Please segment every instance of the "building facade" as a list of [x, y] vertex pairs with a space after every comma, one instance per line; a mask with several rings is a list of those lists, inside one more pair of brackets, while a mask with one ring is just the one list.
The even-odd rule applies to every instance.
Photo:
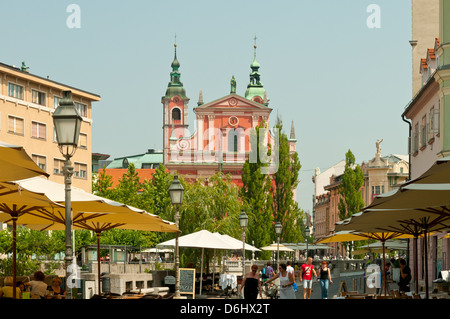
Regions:
[[[420, 77], [420, 85], [416, 93], [406, 107], [402, 115], [403, 120], [409, 124], [411, 169], [411, 179], [417, 178], [433, 165], [437, 159], [450, 155], [450, 43], [450, 2], [441, 0], [436, 2], [438, 6], [438, 14], [428, 21], [413, 21], [413, 28], [418, 29], [432, 24], [436, 26], [431, 34], [427, 34], [428, 38], [428, 46], [425, 51], [421, 51], [421, 61], [412, 60], [413, 68], [419, 71], [413, 76]], [[424, 255], [424, 244], [422, 240], [418, 239], [418, 249], [419, 253], [418, 268], [419, 280], [425, 280], [424, 266], [426, 262], [429, 270], [428, 279], [430, 283], [436, 278], [441, 270], [446, 270], [450, 268], [450, 240], [437, 235], [429, 237], [428, 246], [428, 256]], [[411, 257], [413, 252], [411, 247], [410, 253]], [[414, 265], [410, 264], [413, 271]]]
[[[340, 221], [338, 204], [341, 198], [339, 188], [345, 168], [345, 161], [342, 161], [322, 172], [317, 168], [313, 177], [313, 181], [315, 185], [314, 208], [314, 219], [315, 239], [318, 240], [334, 233], [334, 224]], [[370, 204], [375, 196], [393, 190], [408, 178], [409, 172], [408, 155], [391, 154], [387, 156], [382, 156], [380, 144], [383, 141], [377, 140], [376, 144], [377, 148], [376, 155], [371, 160], [364, 162], [360, 165], [364, 175], [364, 183], [360, 190], [365, 206]], [[340, 243], [332, 243], [330, 253], [335, 256], [346, 256], [345, 248]]]
[[[233, 75], [230, 82], [229, 94], [204, 104], [202, 91], [200, 91], [197, 106], [192, 109], [195, 117], [195, 131], [191, 130], [188, 125], [189, 113], [189, 99], [181, 81], [180, 65], [177, 56], [175, 43], [175, 52], [174, 59], [171, 65], [170, 81], [165, 94], [161, 100], [163, 108], [163, 164], [171, 171], [175, 171], [187, 179], [205, 178], [221, 171], [226, 174], [231, 174], [232, 181], [241, 186], [242, 165], [247, 159], [256, 161], [258, 156], [269, 164], [275, 164], [273, 158], [261, 158], [262, 154], [251, 153], [252, 134], [256, 131], [257, 126], [261, 127], [259, 138], [266, 148], [277, 143], [278, 133], [269, 128], [271, 110], [267, 96], [266, 91], [261, 81], [261, 76], [259, 72], [260, 65], [256, 58], [256, 44], [253, 62], [251, 64], [250, 80], [244, 95], [237, 94], [237, 82]], [[295, 152], [296, 139], [292, 122], [291, 132], [289, 141], [291, 152]], [[274, 167], [270, 165], [269, 174]], [[272, 157], [277, 155], [272, 151]]]
[[92, 162], [92, 103], [101, 100], [99, 95], [68, 86], [30, 73], [24, 62], [21, 68], [0, 63], [0, 140], [10, 144], [23, 146], [31, 158], [44, 170], [50, 174], [49, 180], [64, 184], [63, 172], [64, 158], [59, 151], [54, 130], [52, 115], [62, 96], [62, 91], [67, 90], [72, 91], [72, 97], [76, 107], [83, 119], [80, 134], [79, 146], [71, 160], [74, 167], [72, 182], [73, 186], [91, 192], [92, 188], [91, 178]]

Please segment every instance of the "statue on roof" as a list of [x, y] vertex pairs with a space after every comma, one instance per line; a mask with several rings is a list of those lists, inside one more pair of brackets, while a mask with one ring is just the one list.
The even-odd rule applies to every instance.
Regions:
[[231, 88], [230, 93], [236, 93], [236, 81], [234, 76], [233, 74], [231, 81], [230, 80]]
[[381, 155], [381, 149], [380, 145], [383, 140], [384, 139], [379, 140], [378, 138], [376, 144], [377, 151], [376, 155], [380, 157]]
[[29, 68], [29, 67], [26, 66], [25, 61], [22, 61], [22, 63], [21, 70], [25, 72], [28, 72]]

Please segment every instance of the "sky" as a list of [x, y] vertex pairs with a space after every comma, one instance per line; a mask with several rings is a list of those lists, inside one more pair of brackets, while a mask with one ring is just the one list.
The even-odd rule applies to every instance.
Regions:
[[0, 63], [19, 66], [24, 60], [31, 73], [100, 95], [102, 100], [93, 104], [92, 152], [110, 154], [110, 159], [144, 153], [149, 149], [162, 149], [162, 110], [161, 97], [165, 94], [173, 61], [175, 35], [182, 82], [189, 98], [189, 114], [190, 130], [194, 129], [192, 108], [196, 106], [200, 90], [206, 103], [229, 94], [231, 77], [235, 75], [238, 95], [244, 95], [249, 80], [255, 34], [261, 78], [272, 108], [271, 127], [279, 116], [288, 135], [293, 120], [297, 141], [297, 150], [301, 164], [300, 181], [297, 191], [299, 206], [306, 211], [311, 211], [314, 188], [312, 177], [317, 166], [323, 171], [344, 159], [349, 148], [359, 164], [371, 160], [376, 152], [375, 141], [382, 139], [382, 155], [407, 154], [408, 125], [400, 119], [402, 112], [412, 98], [411, 67], [411, 0], [341, 0], [221, 1], [207, 0], [135, 1], [17, 0], [0, 3], [0, 27], [4, 35], [0, 53]]

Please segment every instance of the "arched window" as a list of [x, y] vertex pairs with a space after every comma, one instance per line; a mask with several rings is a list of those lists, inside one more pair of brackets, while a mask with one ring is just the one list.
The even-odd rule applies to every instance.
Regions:
[[172, 111], [172, 120], [177, 121], [181, 120], [181, 110], [178, 108], [174, 108]]
[[234, 129], [230, 129], [228, 135], [228, 151], [231, 152], [238, 152], [239, 147], [239, 135], [238, 130]]

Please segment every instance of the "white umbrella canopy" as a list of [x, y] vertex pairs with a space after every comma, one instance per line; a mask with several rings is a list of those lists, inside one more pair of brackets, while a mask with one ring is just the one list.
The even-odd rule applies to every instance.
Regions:
[[292, 249], [280, 243], [278, 248], [278, 244], [275, 243], [268, 246], [263, 247], [259, 248], [262, 250], [273, 251], [277, 251], [279, 248], [279, 251], [292, 252], [295, 250], [293, 249]]
[[[238, 249], [236, 244], [231, 243], [227, 241], [223, 238], [221, 238], [206, 230], [200, 230], [200, 231], [185, 235], [178, 238], [179, 242], [179, 247], [202, 248], [229, 250], [233, 250]], [[175, 246], [175, 239], [172, 239], [158, 244], [157, 247]]]
[[[220, 236], [231, 243], [231, 244], [236, 245], [236, 248], [234, 249], [242, 249], [243, 247], [243, 242], [240, 240], [225, 234], [214, 233], [215, 235], [219, 235]], [[253, 246], [246, 243], [245, 244], [245, 250], [252, 251], [261, 251], [261, 250]]]
[[[206, 230], [201, 230], [196, 232], [182, 236], [178, 237], [178, 243], [179, 247], [196, 248], [202, 248], [201, 265], [201, 275], [202, 277], [203, 270], [204, 248], [210, 249], [231, 250], [239, 249], [236, 244], [229, 241]], [[176, 242], [175, 238], [158, 244], [157, 243], [156, 247], [162, 247], [175, 246]], [[200, 296], [202, 292], [202, 281], [201, 279], [200, 290]]]
[[8, 144], [4, 142], [0, 141], [0, 181], [9, 181], [27, 178], [42, 175], [47, 177], [50, 175], [40, 168], [29, 156], [26, 152], [23, 147], [14, 145]]

